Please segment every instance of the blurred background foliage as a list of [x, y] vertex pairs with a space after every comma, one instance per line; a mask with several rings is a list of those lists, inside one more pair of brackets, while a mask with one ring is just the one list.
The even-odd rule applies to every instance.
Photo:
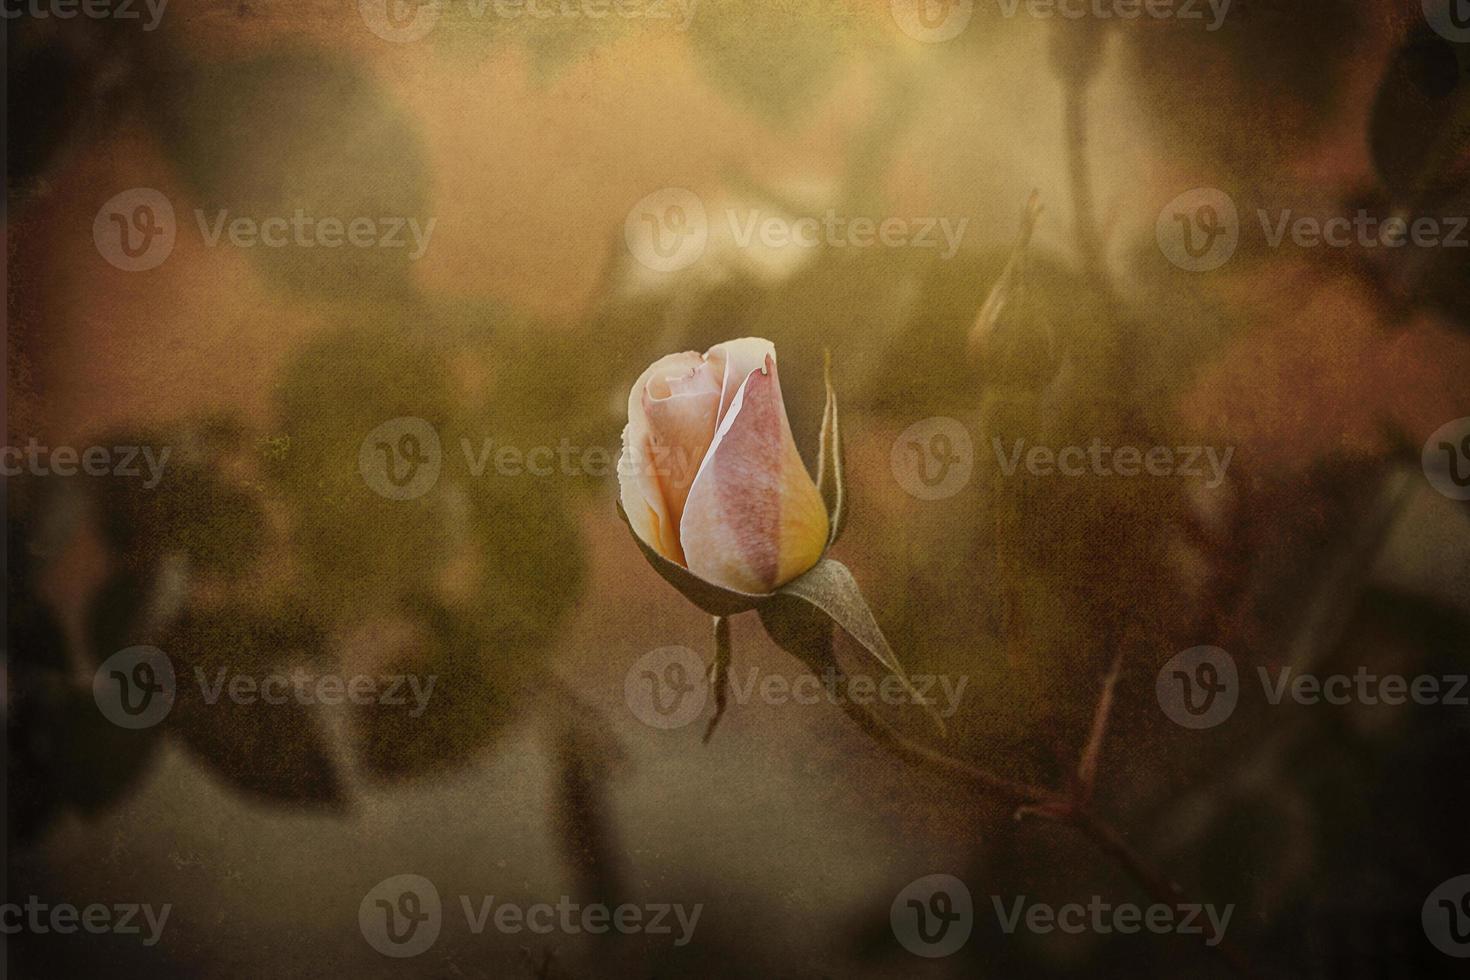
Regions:
[[[847, 433], [854, 520], [842, 548], [909, 671], [971, 678], [947, 748], [1024, 779], [1059, 785], [1074, 768], [1108, 663], [1122, 649], [1125, 666], [1099, 794], [1129, 838], [1205, 900], [1239, 903], [1239, 943], [1271, 976], [1451, 975], [1418, 931], [1421, 895], [1465, 862], [1466, 714], [1417, 710], [1285, 711], [1246, 699], [1234, 723], [1186, 738], [1153, 705], [1154, 672], [1178, 650], [1208, 642], [1253, 670], [1463, 672], [1470, 560], [1464, 512], [1423, 486], [1417, 451], [1428, 431], [1466, 411], [1467, 255], [1286, 255], [1247, 245], [1227, 271], [1199, 277], [1169, 267], [1153, 241], [1153, 215], [1178, 191], [1207, 183], [1246, 201], [1337, 213], [1465, 213], [1470, 55], [1423, 26], [1417, 3], [1239, 0], [1218, 33], [1189, 23], [1033, 21], [983, 6], [955, 43], [922, 46], [899, 33], [884, 3], [702, 0], [686, 32], [656, 22], [476, 19], [455, 4], [421, 45], [387, 46], [338, 8], [175, 3], [156, 33], [113, 22], [9, 22], [10, 439], [174, 447], [161, 485], [22, 477], [7, 480], [9, 827], [16, 887], [65, 880], [44, 848], [74, 814], [102, 827], [175, 743], [241, 801], [350, 821], [375, 786], [422, 792], [504, 749], [518, 720], [546, 718], [559, 852], [584, 892], [612, 896], [635, 880], [721, 880], [721, 866], [660, 868], [669, 856], [624, 848], [614, 816], [621, 744], [651, 738], [621, 715], [621, 673], [638, 652], [667, 644], [678, 597], [655, 582], [612, 512], [615, 479], [579, 473], [538, 480], [469, 472], [460, 444], [618, 446], [628, 384], [658, 355], [751, 334], [776, 342], [792, 424], [810, 461], [822, 410], [821, 352], [831, 348]], [[441, 228], [422, 267], [393, 250], [237, 250], [239, 263], [183, 248], [146, 288], [101, 270], [83, 229], [113, 186], [164, 186], [186, 213], [412, 216]], [[760, 256], [717, 237], [693, 269], [651, 278], [622, 248], [622, 215], [644, 192], [688, 184], [711, 203], [787, 214], [948, 214], [971, 219], [957, 255], [874, 247]], [[161, 646], [181, 671], [421, 672], [439, 677], [427, 713], [202, 704], [184, 683], [174, 713], [156, 730], [121, 732], [97, 715], [85, 677], [113, 651], [139, 642]], [[886, 930], [888, 893], [853, 891], [825, 927], [834, 949], [764, 945], [722, 926], [679, 957], [649, 949], [613, 966], [632, 975], [903, 974], [908, 962]], [[948, 865], [993, 893], [1057, 897], [1130, 885], [1085, 846], [1013, 821], [1003, 806], [947, 788], [963, 848]], [[1044, 445], [1209, 445], [1236, 449], [1228, 481], [1211, 491], [1185, 481], [1013, 479], [1001, 472], [992, 440]], [[1218, 965], [1185, 942], [1010, 941], [981, 931], [951, 968], [1007, 975], [1206, 975]], [[888, 447], [915, 420], [957, 418], [974, 437], [976, 471], [965, 493], [939, 504], [912, 500], [891, 478]], [[372, 493], [356, 468], [363, 434], [400, 415], [429, 420], [445, 445], [445, 473], [427, 496], [401, 503]], [[990, 331], [975, 319], [1006, 263], [1032, 186], [1045, 206], [1021, 298]], [[902, 780], [916, 796], [886, 815], [896, 835], [924, 827], [925, 784]], [[877, 749], [815, 773], [860, 784]], [[700, 807], [683, 803], [681, 837], [709, 838]], [[744, 762], [756, 777], [787, 761], [767, 748]], [[828, 735], [821, 721], [780, 735], [805, 746]], [[58, 963], [55, 946], [29, 936], [30, 964]], [[824, 835], [852, 828], [816, 807]], [[776, 845], [742, 859], [781, 865]]]

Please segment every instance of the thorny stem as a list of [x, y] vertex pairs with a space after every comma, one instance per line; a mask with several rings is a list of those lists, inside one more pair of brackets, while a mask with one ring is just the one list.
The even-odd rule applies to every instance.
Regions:
[[[1121, 648], [1115, 655], [1105, 677], [1088, 736], [1068, 790], [1058, 790], [1014, 780], [915, 741], [897, 731], [867, 705], [843, 698], [842, 709], [868, 736], [897, 757], [955, 780], [966, 782], [1015, 806], [1016, 819], [1032, 816], [1075, 829], [1157, 901], [1173, 904], [1184, 900], [1183, 890], [1126, 841], [1119, 831], [1090, 808], [1123, 660]], [[1101, 35], [1081, 36], [1057, 35], [1057, 68], [1064, 90], [1067, 151], [1078, 253], [1084, 275], [1110, 300], [1113, 296], [1105, 269], [1101, 241], [1095, 222], [1094, 204], [1087, 162], [1087, 92], [1098, 65], [1102, 42]], [[1236, 975], [1249, 978], [1255, 975], [1246, 957], [1222, 938], [1210, 949]]]
[[[1069, 793], [1010, 779], [964, 760], [958, 759], [902, 735], [867, 705], [856, 704], [853, 699], [843, 699], [842, 708], [874, 741], [899, 757], [943, 775], [969, 783], [1016, 806], [1016, 819], [1031, 816], [1073, 828], [1083, 835], [1155, 900], [1175, 905], [1186, 897], [1179, 885], [1156, 868], [1109, 823], [1090, 809], [1089, 802], [1102, 740], [1105, 735], [1122, 658], [1120, 653], [1114, 660], [1105, 682], [1078, 774], [1085, 774]], [[1249, 978], [1255, 975], [1246, 958], [1223, 939], [1209, 948], [1238, 976]]]
[[911, 762], [948, 776], [972, 783], [1018, 806], [1043, 809], [1066, 804], [1065, 798], [1053, 791], [1007, 778], [964, 760], [958, 759], [902, 735], [867, 705], [859, 705], [851, 698], [842, 699], [842, 708], [871, 738], [895, 754]]
[[[1177, 904], [1184, 896], [1179, 885], [1156, 868], [1090, 807], [1124, 655], [1118, 650], [1105, 677], [1088, 736], [1069, 790], [1064, 792], [1011, 780], [908, 739], [876, 716], [870, 707], [844, 702], [844, 710], [874, 739], [894, 754], [948, 776], [963, 779], [1017, 806], [1015, 817], [1033, 816], [1074, 828], [1156, 900]], [[1104, 38], [1100, 32], [1069, 30], [1065, 25], [1053, 38], [1053, 64], [1064, 91], [1065, 131], [1076, 244], [1083, 273], [1109, 301], [1113, 300], [1097, 226], [1087, 155], [1088, 144], [1087, 93], [1100, 64]], [[1237, 976], [1254, 976], [1246, 957], [1223, 939], [1210, 948]]]
[[[1169, 904], [1179, 904], [1187, 898], [1181, 887], [1156, 868], [1124, 839], [1114, 827], [1087, 809], [1078, 809], [1062, 822], [1074, 828], [1093, 843], [1099, 850], [1110, 857], [1138, 884], [1156, 900]], [[1256, 976], [1248, 960], [1243, 953], [1221, 936], [1214, 946], [1208, 947], [1238, 976], [1248, 978]]]

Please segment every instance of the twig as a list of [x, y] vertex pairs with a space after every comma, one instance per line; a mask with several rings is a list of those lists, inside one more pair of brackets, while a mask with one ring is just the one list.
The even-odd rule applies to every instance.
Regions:
[[857, 705], [852, 698], [843, 698], [841, 707], [870, 737], [896, 755], [941, 774], [975, 784], [1017, 806], [1042, 808], [1064, 803], [1066, 799], [1052, 790], [1007, 778], [966, 761], [955, 758], [902, 735], [868, 705]]
[[[842, 708], [877, 743], [900, 757], [935, 772], [968, 782], [1017, 806], [1016, 819], [1031, 816], [1074, 828], [1110, 858], [1147, 893], [1159, 901], [1175, 904], [1185, 901], [1184, 891], [1125, 841], [1119, 832], [1089, 809], [1085, 795], [1095, 782], [1097, 759], [1107, 726], [1122, 661], [1121, 654], [1116, 656], [1104, 684], [1079, 772], [1090, 772], [1089, 783], [1079, 783], [1070, 794], [1009, 779], [963, 760], [957, 759], [900, 734], [868, 705], [858, 705], [851, 699], [843, 699]], [[1255, 975], [1246, 958], [1223, 938], [1209, 949], [1240, 977], [1250, 978]]]
[[1095, 711], [1090, 735], [1081, 757], [1077, 772], [1077, 796], [1083, 804], [1090, 803], [1094, 791], [1102, 744], [1105, 738], [1113, 706], [1115, 691], [1123, 660], [1123, 653], [1121, 648], [1115, 655], [1109, 671], [1105, 678], [1103, 688]]
[[[1138, 884], [1156, 900], [1169, 904], [1177, 904], [1186, 901], [1186, 895], [1180, 886], [1157, 869], [1125, 840], [1116, 829], [1086, 809], [1077, 809], [1065, 819], [1060, 821], [1078, 830], [1102, 852], [1110, 857]], [[1207, 947], [1223, 960], [1232, 971], [1245, 979], [1256, 976], [1247, 958], [1221, 935], [1215, 945]]]

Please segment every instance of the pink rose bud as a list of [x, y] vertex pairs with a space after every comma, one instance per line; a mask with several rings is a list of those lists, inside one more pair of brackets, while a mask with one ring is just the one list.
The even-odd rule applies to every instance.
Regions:
[[829, 520], [826, 507], [795, 446], [779, 386], [774, 345], [757, 337], [719, 343], [702, 356], [691, 351], [663, 357], [646, 370], [631, 390], [619, 470], [622, 506], [635, 533], [653, 550], [716, 586], [745, 593], [766, 594], [808, 571], [821, 557], [828, 543]]

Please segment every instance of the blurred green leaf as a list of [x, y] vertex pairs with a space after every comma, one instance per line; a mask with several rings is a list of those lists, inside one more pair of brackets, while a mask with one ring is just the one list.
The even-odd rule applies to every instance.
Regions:
[[[365, 71], [339, 55], [285, 47], [243, 60], [195, 63], [163, 72], [156, 85], [170, 96], [154, 100], [163, 141], [198, 197], [177, 210], [181, 235], [203, 235], [200, 220], [213, 232], [223, 213], [226, 227], [236, 218], [294, 220], [298, 212], [311, 219], [413, 219], [424, 229], [430, 221], [427, 164], [417, 127], [405, 111], [391, 104]], [[407, 290], [413, 237], [405, 227], [398, 237], [406, 247], [310, 246], [294, 242], [284, 247], [250, 246], [247, 253], [278, 283], [301, 292], [339, 296], [404, 294]], [[232, 247], [224, 236], [219, 247]]]
[[857, 13], [843, 0], [789, 0], [754, 4], [744, 0], [700, 0], [689, 34], [697, 58], [710, 80], [775, 123], [787, 124], [824, 94], [824, 89], [834, 80], [843, 61], [858, 50], [869, 50], [878, 34], [865, 16]]

